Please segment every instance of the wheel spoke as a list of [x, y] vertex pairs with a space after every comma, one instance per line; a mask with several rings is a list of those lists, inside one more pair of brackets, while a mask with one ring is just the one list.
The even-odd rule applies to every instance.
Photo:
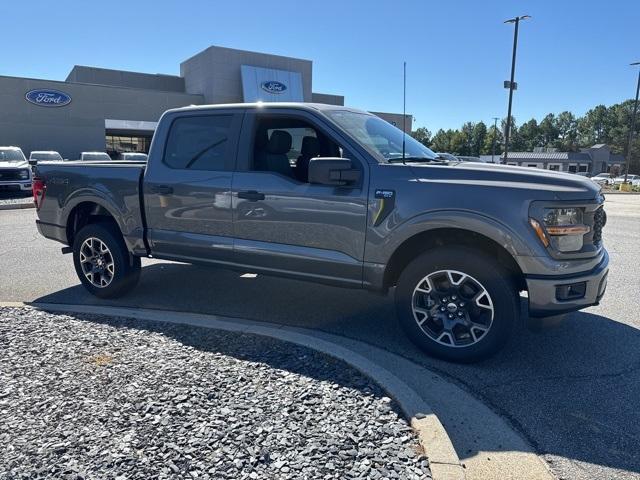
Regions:
[[475, 296], [475, 303], [478, 307], [486, 309], [493, 311], [493, 307], [491, 299], [485, 289]]
[[488, 329], [485, 327], [480, 326], [476, 324], [474, 324], [469, 330], [471, 335], [472, 335], [474, 342], [476, 342], [486, 333]]
[[[449, 280], [453, 286], [458, 286], [463, 282], [469, 277], [465, 274], [460, 272], [456, 272], [448, 270], [447, 273]], [[458, 278], [457, 282], [454, 278], [454, 275], [455, 276], [459, 277]]]
[[416, 320], [420, 326], [421, 325], [429, 318], [430, 312], [426, 309], [419, 307], [415, 306], [417, 307], [414, 307], [414, 312], [423, 315], [422, 319], [416, 319]]

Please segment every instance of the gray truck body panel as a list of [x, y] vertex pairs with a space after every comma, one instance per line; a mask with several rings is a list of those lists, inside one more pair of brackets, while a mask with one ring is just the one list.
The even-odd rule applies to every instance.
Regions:
[[[598, 302], [607, 272], [608, 255], [602, 246], [593, 251], [567, 255], [551, 252], [544, 247], [527, 221], [536, 205], [580, 206], [589, 209], [602, 205], [603, 199], [596, 184], [579, 176], [527, 168], [477, 163], [381, 164], [358, 143], [323, 114], [323, 110], [336, 107], [305, 104], [202, 106], [168, 111], [163, 115], [152, 142], [148, 162], [91, 162], [39, 163], [36, 174], [47, 183], [46, 199], [39, 211], [38, 229], [46, 236], [68, 244], [67, 227], [72, 210], [82, 203], [91, 202], [105, 209], [117, 221], [131, 254], [214, 265], [380, 291], [385, 288], [385, 271], [395, 252], [414, 236], [445, 229], [469, 232], [487, 238], [506, 250], [525, 277], [532, 314], [543, 315], [580, 308]], [[346, 187], [301, 183], [273, 172], [253, 171], [249, 168], [249, 153], [254, 116], [257, 109], [275, 114], [298, 115], [347, 147], [352, 158], [360, 164], [363, 175], [357, 184]], [[233, 147], [237, 153], [235, 171], [213, 172], [173, 170], [162, 162], [167, 134], [173, 119], [187, 115], [204, 115], [213, 111], [234, 115]], [[588, 282], [588, 295], [578, 301], [557, 302], [554, 288], [568, 277]], [[246, 201], [237, 194], [246, 191], [258, 191], [265, 195], [261, 201]]]

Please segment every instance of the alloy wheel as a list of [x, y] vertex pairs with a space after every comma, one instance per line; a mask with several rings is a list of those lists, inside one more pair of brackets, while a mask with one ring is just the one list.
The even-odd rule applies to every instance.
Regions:
[[431, 273], [421, 279], [414, 289], [412, 297], [412, 307], [413, 317], [422, 331], [434, 341], [445, 346], [458, 348], [471, 346], [482, 340], [491, 328], [495, 313], [492, 299], [485, 287], [475, 278], [463, 272], [452, 270], [440, 270]]
[[111, 252], [105, 243], [99, 239], [94, 237], [90, 237], [85, 239], [80, 248], [79, 255], [80, 264], [84, 275], [91, 284], [99, 288], [105, 288], [112, 282], [115, 272], [115, 266], [113, 256]]

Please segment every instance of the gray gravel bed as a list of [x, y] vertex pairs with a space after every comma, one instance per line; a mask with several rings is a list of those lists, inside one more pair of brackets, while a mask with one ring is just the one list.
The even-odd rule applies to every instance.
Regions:
[[59, 315], [26, 308], [0, 308], [0, 479], [46, 478], [67, 479], [162, 479], [166, 478], [257, 479], [347, 479], [351, 478], [390, 479], [430, 478], [428, 463], [419, 446], [416, 435], [381, 388], [346, 364], [306, 348], [258, 336], [179, 325], [93, 315]]

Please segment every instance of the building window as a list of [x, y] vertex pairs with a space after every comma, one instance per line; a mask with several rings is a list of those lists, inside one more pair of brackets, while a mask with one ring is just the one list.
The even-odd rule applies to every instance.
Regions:
[[584, 164], [580, 164], [579, 167], [578, 172], [583, 173], [589, 172], [588, 171], [588, 165]]
[[106, 137], [106, 152], [113, 158], [118, 158], [119, 154], [126, 152], [148, 153], [151, 141], [151, 135], [147, 136], [107, 134]]
[[560, 171], [560, 165], [558, 164], [549, 164], [548, 169], [552, 171]]
[[577, 165], [573, 164], [571, 165], [569, 165], [568, 170], [569, 173], [576, 173], [577, 171]]

